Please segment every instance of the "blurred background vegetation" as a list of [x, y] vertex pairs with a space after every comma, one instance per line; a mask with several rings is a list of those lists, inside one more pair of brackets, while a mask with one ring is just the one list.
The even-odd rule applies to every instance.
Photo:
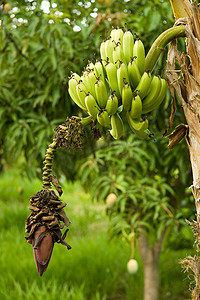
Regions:
[[[192, 253], [192, 236], [183, 219], [193, 217], [194, 213], [191, 194], [187, 187], [192, 183], [189, 158], [186, 146], [183, 141], [173, 150], [167, 150], [167, 139], [161, 137], [167, 127], [170, 113], [170, 98], [169, 93], [164, 103], [148, 116], [150, 128], [155, 134], [155, 139], [149, 143], [137, 140], [126, 127], [126, 133], [122, 140], [116, 143], [108, 136], [94, 145], [90, 141], [82, 152], [59, 150], [55, 156], [54, 170], [64, 188], [63, 200], [68, 203], [67, 214], [72, 222], [70, 230], [69, 241], [73, 249], [66, 254], [64, 249], [56, 245], [49, 267], [42, 280], [38, 278], [29, 245], [23, 240], [24, 222], [28, 214], [28, 198], [40, 188], [41, 169], [46, 147], [52, 140], [55, 127], [63, 122], [67, 116], [84, 114], [74, 104], [68, 95], [67, 84], [71, 71], [81, 74], [88, 61], [99, 57], [99, 47], [102, 40], [106, 38], [112, 26], [126, 27], [142, 39], [147, 52], [153, 42], [160, 33], [173, 25], [174, 20], [171, 8], [168, 0], [136, 0], [46, 1], [0, 1], [0, 188], [0, 240], [1, 244], [0, 253], [0, 299], [42, 299], [47, 296], [51, 299], [64, 299], [127, 299], [142, 299], [143, 279], [142, 264], [138, 251], [136, 255], [140, 270], [134, 277], [127, 273], [126, 264], [130, 254], [130, 246], [123, 236], [108, 241], [106, 233], [109, 227], [112, 236], [121, 235], [126, 203], [131, 195], [134, 209], [138, 204], [134, 197], [141, 200], [140, 205], [146, 206], [140, 195], [141, 184], [145, 186], [152, 189], [152, 196], [155, 200], [153, 208], [149, 206], [147, 210], [151, 218], [157, 213], [156, 223], [163, 224], [168, 221], [170, 228], [160, 259], [160, 283], [161, 299], [189, 299], [188, 282], [178, 263], [178, 258]], [[104, 202], [113, 184], [119, 200], [116, 206], [110, 210], [106, 209]], [[173, 126], [186, 121], [177, 98], [177, 110]], [[167, 51], [164, 51], [154, 71], [163, 75]], [[173, 218], [156, 208], [161, 197], [172, 213]], [[180, 49], [184, 51], [184, 39], [179, 44]], [[123, 191], [131, 186], [129, 197]], [[155, 232], [149, 228], [149, 236], [154, 237]], [[125, 228], [132, 226], [130, 222], [125, 224]], [[145, 215], [146, 211], [140, 210], [141, 215]], [[137, 228], [137, 217], [133, 222]]]

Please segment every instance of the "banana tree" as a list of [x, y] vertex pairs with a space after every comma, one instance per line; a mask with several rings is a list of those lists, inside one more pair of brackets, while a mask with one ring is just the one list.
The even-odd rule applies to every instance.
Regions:
[[[121, 30], [111, 32], [111, 44], [109, 39], [101, 44], [101, 70], [97, 69], [97, 63], [89, 63], [85, 71], [81, 77], [73, 73], [69, 85], [69, 93], [76, 104], [84, 111], [89, 113], [84, 118], [74, 117], [67, 119], [65, 123], [57, 127], [53, 143], [49, 146], [45, 158], [43, 172], [43, 191], [31, 197], [31, 203], [30, 208], [32, 212], [27, 221], [26, 228], [29, 235], [26, 239], [33, 245], [36, 262], [40, 276], [45, 271], [50, 258], [54, 242], [58, 241], [70, 248], [64, 240], [66, 233], [62, 236], [60, 231], [63, 227], [61, 220], [67, 227], [70, 223], [63, 210], [64, 206], [52, 191], [52, 183], [61, 196], [62, 192], [52, 172], [52, 165], [53, 155], [57, 147], [78, 148], [82, 147], [86, 134], [83, 127], [90, 126], [92, 137], [97, 138], [109, 130], [110, 134], [116, 139], [120, 138], [123, 133], [123, 124], [124, 116], [122, 111], [125, 111], [128, 123], [132, 131], [141, 138], [151, 138], [152, 136], [148, 129], [148, 119], [140, 116], [156, 108], [164, 99], [166, 91], [165, 80], [150, 75], [160, 55], [167, 44], [171, 42], [168, 54], [166, 77], [169, 89], [174, 99], [175, 90], [181, 101], [188, 125], [182, 124], [176, 128], [174, 132], [168, 136], [170, 140], [169, 147], [173, 148], [185, 135], [189, 147], [193, 176], [192, 190], [197, 210], [197, 220], [191, 223], [196, 238], [197, 250], [199, 250], [199, 225], [200, 219], [199, 170], [198, 155], [200, 150], [199, 123], [199, 107], [198, 103], [200, 86], [199, 67], [199, 40], [200, 36], [199, 29], [200, 20], [198, 4], [182, 1], [171, 1], [176, 21], [175, 26], [162, 33], [153, 44], [145, 59], [144, 51], [140, 42], [135, 41], [136, 48], [131, 53], [124, 51], [123, 42], [129, 49], [131, 38], [128, 43], [124, 39]], [[182, 261], [187, 268], [191, 268], [195, 273], [196, 287], [193, 292], [193, 299], [199, 299], [200, 280], [199, 275], [199, 256]], [[180, 36], [186, 36], [186, 50], [190, 60], [184, 53], [180, 54], [176, 46], [176, 38]], [[171, 129], [175, 106], [173, 101], [172, 112], [168, 129]], [[150, 296], [146, 295], [145, 300], [150, 299], [155, 300], [157, 295]], [[142, 244], [146, 243], [145, 237], [141, 235], [139, 239]], [[175, 70], [175, 60], [177, 60], [181, 70]], [[111, 108], [107, 103], [110, 98]], [[119, 99], [116, 107], [116, 97]], [[115, 68], [111, 69], [113, 62]], [[142, 99], [145, 106], [141, 105]]]
[[[193, 229], [197, 253], [194, 257], [188, 257], [181, 262], [186, 269], [186, 270], [190, 269], [193, 271], [196, 285], [192, 293], [192, 299], [196, 300], [200, 298], [200, 259], [198, 253], [200, 249], [200, 192], [199, 188], [200, 170], [199, 158], [200, 152], [200, 120], [199, 116], [200, 110], [200, 57], [200, 9], [196, 2], [190, 3], [187, 1], [171, 1], [171, 3], [174, 13], [176, 24], [185, 24], [186, 46], [186, 53], [180, 53], [177, 49], [177, 45], [176, 41], [171, 42], [168, 53], [166, 73], [167, 83], [173, 99], [173, 108], [174, 106], [174, 97], [176, 92], [181, 102], [187, 123], [187, 125], [182, 125], [177, 127], [172, 134], [169, 135], [169, 146], [173, 147], [177, 142], [185, 136], [188, 145], [193, 176], [193, 182], [190, 187], [192, 191], [195, 201], [197, 219], [189, 223]], [[175, 63], [178, 62], [178, 68], [177, 70]]]

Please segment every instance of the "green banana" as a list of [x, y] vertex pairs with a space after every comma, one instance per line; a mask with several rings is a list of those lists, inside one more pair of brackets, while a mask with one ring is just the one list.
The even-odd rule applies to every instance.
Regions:
[[123, 48], [124, 56], [127, 64], [127, 66], [130, 61], [133, 55], [133, 51], [134, 39], [132, 33], [130, 31], [126, 31], [123, 36]]
[[114, 63], [113, 57], [113, 53], [115, 45], [113, 41], [109, 38], [110, 39], [106, 40], [105, 45], [105, 49], [107, 60], [108, 58], [110, 62]]
[[117, 70], [117, 80], [120, 94], [122, 95], [122, 93], [123, 87], [125, 83], [129, 83], [128, 69], [127, 68], [126, 64], [125, 64], [121, 61], [120, 60], [119, 68]]
[[95, 97], [96, 96], [95, 91], [95, 83], [97, 79], [95, 74], [93, 70], [91, 70], [91, 71], [87, 69], [83, 72], [83, 76], [82, 74], [81, 78], [86, 88], [86, 91], [90, 93]]
[[135, 61], [138, 68], [140, 72], [141, 76], [142, 76], [145, 70], [145, 49], [143, 44], [141, 40], [137, 39], [134, 44], [133, 49], [133, 57], [135, 57]]
[[115, 93], [117, 97], [121, 97], [118, 85], [117, 76], [117, 69], [115, 65], [110, 62], [108, 62], [105, 66], [105, 71], [106, 69], [107, 76], [111, 90], [114, 91], [115, 91]]
[[142, 103], [143, 109], [144, 110], [152, 106], [156, 100], [160, 92], [161, 86], [161, 81], [160, 77], [156, 76], [154, 76], [151, 82], [150, 86], [149, 91], [146, 97], [144, 98]]
[[103, 41], [100, 46], [100, 53], [102, 61], [103, 66], [105, 66], [107, 60], [105, 48], [105, 41]]
[[108, 94], [106, 86], [103, 81], [98, 78], [98, 79], [95, 84], [95, 91], [97, 102], [100, 108], [105, 108], [107, 102], [108, 96]]
[[90, 71], [94, 71], [95, 67], [93, 63], [94, 62], [92, 62], [88, 60], [88, 65], [86, 66], [86, 70]]
[[148, 93], [151, 82], [151, 73], [149, 72], [144, 72], [141, 78], [139, 83], [136, 88], [135, 91], [137, 91], [137, 92], [141, 98], [142, 100]]
[[131, 104], [133, 96], [132, 90], [129, 83], [125, 83], [122, 89], [122, 102], [124, 110], [129, 111], [131, 108]]
[[130, 62], [128, 64], [128, 73], [131, 85], [133, 88], [134, 89], [135, 89], [140, 81], [141, 77], [140, 72], [133, 58], [132, 58]]
[[85, 110], [87, 109], [84, 102], [80, 101], [80, 100], [77, 93], [77, 87], [78, 83], [76, 79], [74, 78], [80, 78], [80, 76], [74, 76], [74, 75], [73, 73], [68, 83], [69, 88], [68, 89], [69, 94], [72, 99], [81, 109]]
[[78, 97], [83, 106], [87, 107], [85, 105], [85, 98], [87, 91], [87, 90], [83, 82], [81, 81], [83, 80], [80, 80], [77, 85], [76, 90]]
[[81, 78], [77, 73], [71, 72], [71, 76], [70, 79], [72, 78], [75, 79], [78, 83], [81, 79]]
[[91, 124], [93, 120], [94, 120], [92, 116], [91, 115], [84, 118], [81, 118], [81, 123], [83, 126], [87, 126]]
[[114, 34], [113, 39], [117, 45], [118, 41], [121, 45], [122, 47], [123, 43], [123, 37], [124, 33], [122, 29], [119, 28], [115, 30], [115, 34]]
[[117, 113], [111, 116], [111, 126], [112, 130], [111, 128], [110, 133], [112, 135], [114, 139], [119, 139], [123, 134], [123, 129], [124, 131], [123, 126], [124, 128], [123, 123], [123, 122], [119, 114]]
[[140, 118], [140, 117], [142, 113], [142, 103], [141, 99], [139, 95], [135, 95], [137, 96], [134, 96], [132, 100], [131, 107], [129, 114], [132, 119]]
[[120, 61], [121, 61], [125, 63], [126, 63], [126, 62], [122, 48], [120, 42], [118, 42], [115, 46], [113, 52], [113, 60], [116, 66], [119, 67]]
[[100, 110], [100, 109], [94, 97], [89, 93], [88, 93], [85, 98], [85, 104], [88, 112], [95, 120], [97, 117], [97, 115]]
[[157, 98], [152, 105], [145, 108], [143, 106], [142, 113], [143, 114], [147, 113], [153, 110], [159, 106], [165, 98], [167, 90], [167, 84], [165, 79], [161, 78], [161, 86], [160, 91], [157, 97]]
[[113, 28], [110, 34], [111, 39], [115, 41], [116, 35], [116, 30], [118, 30], [114, 28], [114, 30]]
[[108, 99], [107, 102], [105, 109], [106, 109], [109, 115], [111, 115], [115, 114], [118, 108], [118, 99], [114, 93], [111, 93], [111, 94]]
[[96, 77], [100, 77], [100, 78], [104, 83], [105, 85], [105, 80], [104, 69], [102, 64], [101, 61], [96, 61], [95, 66], [94, 64], [94, 69]]
[[129, 112], [127, 112], [127, 115], [126, 113], [128, 123], [131, 129], [133, 130], [133, 129], [137, 131], [143, 131], [147, 129], [148, 129], [148, 121], [147, 119], [143, 120], [142, 118], [133, 119], [133, 117], [132, 119]]
[[110, 118], [107, 111], [104, 109], [102, 109], [102, 111], [101, 109], [97, 115], [97, 120], [101, 126], [102, 125], [104, 127], [109, 127], [111, 122], [110, 119]]

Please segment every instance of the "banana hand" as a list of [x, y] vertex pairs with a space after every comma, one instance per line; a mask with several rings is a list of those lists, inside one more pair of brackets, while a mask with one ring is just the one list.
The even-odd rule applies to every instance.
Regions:
[[153, 103], [149, 106], [143, 107], [142, 112], [142, 114], [145, 114], [153, 110], [159, 106], [165, 98], [167, 90], [167, 85], [166, 80], [162, 78], [161, 81], [161, 86], [160, 91], [157, 97]]
[[84, 102], [80, 101], [80, 100], [77, 93], [77, 87], [78, 83], [77, 79], [80, 80], [80, 77], [76, 74], [75, 76], [74, 73], [73, 73], [68, 83], [69, 88], [68, 89], [69, 94], [72, 99], [81, 109], [85, 110], [87, 109]]

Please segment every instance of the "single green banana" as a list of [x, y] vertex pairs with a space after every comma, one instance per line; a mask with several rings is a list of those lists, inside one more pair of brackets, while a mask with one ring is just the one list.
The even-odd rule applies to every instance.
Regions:
[[140, 81], [141, 77], [140, 72], [133, 58], [132, 58], [130, 62], [128, 64], [128, 73], [131, 85], [133, 88], [134, 89], [136, 88]]
[[160, 92], [161, 86], [161, 78], [157, 76], [154, 76], [151, 82], [150, 86], [149, 91], [146, 97], [144, 98], [142, 103], [143, 109], [144, 111], [147, 108], [152, 106], [157, 99], [158, 96]]
[[135, 95], [137, 96], [134, 96], [132, 100], [131, 107], [129, 114], [132, 119], [135, 119], [140, 118], [140, 117], [142, 113], [142, 103], [141, 99], [139, 95]]
[[105, 85], [105, 75], [103, 66], [101, 62], [102, 61], [96, 61], [95, 66], [94, 64], [95, 70], [94, 68], [96, 77], [100, 77], [100, 78], [104, 83]]
[[93, 120], [93, 116], [89, 115], [91, 116], [89, 116], [82, 118], [81, 119], [81, 123], [83, 126], [87, 126], [91, 124], [94, 119]]
[[102, 61], [103, 66], [105, 66], [107, 60], [105, 48], [105, 41], [103, 41], [100, 46], [100, 53]]
[[123, 37], [124, 33], [122, 29], [119, 28], [115, 30], [115, 33], [113, 39], [115, 42], [116, 43], [120, 42], [121, 46], [123, 45]]
[[113, 57], [113, 53], [115, 45], [111, 38], [110, 37], [107, 41], [106, 39], [105, 45], [105, 49], [107, 60], [108, 58], [110, 62], [114, 63]]
[[102, 111], [101, 109], [97, 115], [97, 120], [101, 126], [102, 125], [104, 127], [109, 127], [111, 122], [110, 119], [110, 118], [107, 111], [104, 109], [102, 109]]
[[83, 82], [81, 81], [83, 80], [80, 80], [77, 85], [76, 89], [78, 97], [83, 106], [85, 106], [85, 99], [87, 92], [87, 90]]
[[94, 62], [92, 62], [88, 60], [88, 63], [86, 67], [86, 70], [90, 71], [94, 71], [95, 67], [93, 63]]
[[142, 76], [145, 70], [145, 49], [143, 44], [141, 40], [137, 39], [134, 44], [133, 49], [133, 57], [137, 57], [135, 59], [136, 65], [137, 65], [141, 75]]
[[116, 35], [116, 30], [118, 29], [113, 28], [110, 34], [111, 39], [115, 41]]
[[100, 108], [105, 108], [107, 102], [108, 96], [107, 88], [106, 87], [103, 81], [99, 79], [98, 79], [95, 84], [95, 90], [97, 102]]
[[148, 120], [146, 119], [139, 118], [135, 119], [131, 118], [130, 114], [128, 111], [127, 114], [126, 113], [128, 123], [132, 131], [134, 128], [134, 130], [139, 131], [143, 131], [147, 129], [148, 129]]
[[82, 74], [81, 78], [86, 88], [86, 91], [90, 93], [95, 97], [96, 96], [95, 91], [95, 83], [97, 79], [94, 71], [93, 70], [89, 70], [87, 69], [83, 72], [83, 76]]
[[123, 122], [119, 114], [117, 113], [111, 116], [111, 126], [112, 130], [111, 128], [110, 133], [112, 135], [114, 139], [118, 139], [123, 135], [124, 125], [123, 127]]
[[134, 38], [133, 37], [132, 33], [130, 31], [126, 31], [123, 36], [123, 48], [124, 56], [127, 64], [127, 66], [130, 61], [133, 55]]
[[143, 114], [145, 114], [153, 110], [159, 106], [165, 98], [167, 90], [167, 84], [165, 79], [161, 78], [161, 86], [159, 95], [158, 95], [156, 100], [155, 101], [152, 105], [145, 108], [143, 106], [142, 113]]
[[78, 83], [81, 79], [81, 78], [77, 73], [71, 72], [71, 76], [70, 79], [72, 79], [72, 78], [76, 80]]
[[121, 97], [118, 85], [117, 76], [117, 69], [115, 65], [110, 62], [108, 62], [105, 66], [105, 71], [106, 69], [107, 76], [111, 90], [114, 91], [115, 91], [115, 93], [117, 97]]
[[141, 78], [139, 83], [136, 88], [135, 91], [137, 91], [137, 92], [141, 98], [142, 99], [147, 95], [150, 87], [151, 81], [151, 73], [149, 72], [144, 72]]
[[88, 113], [92, 116], [94, 120], [97, 118], [97, 115], [100, 110], [100, 109], [97, 103], [95, 98], [89, 93], [88, 93], [85, 98], [85, 103]]
[[117, 70], [117, 80], [120, 93], [122, 96], [122, 93], [123, 87], [125, 83], [129, 83], [128, 69], [127, 68], [126, 64], [124, 64], [124, 63], [120, 61], [119, 68]]
[[129, 83], [125, 83], [122, 89], [122, 102], [124, 110], [129, 111], [131, 108], [131, 104], [133, 96], [132, 90]]
[[125, 64], [126, 62], [122, 48], [120, 42], [118, 42], [115, 46], [113, 52], [113, 57], [114, 65], [115, 63], [116, 67], [119, 67], [120, 61], [124, 62]]
[[106, 108], [105, 108], [110, 116], [111, 115], [112, 115], [116, 113], [118, 108], [118, 100], [117, 96], [113, 93], [112, 92], [107, 101]]

